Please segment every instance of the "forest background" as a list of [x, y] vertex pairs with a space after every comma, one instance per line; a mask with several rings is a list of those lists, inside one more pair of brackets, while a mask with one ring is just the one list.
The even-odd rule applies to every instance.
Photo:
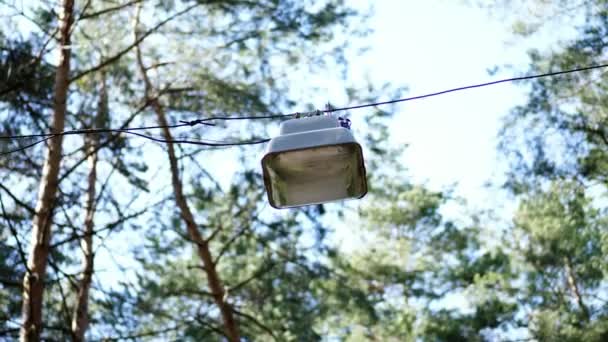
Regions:
[[[341, 341], [604, 341], [608, 339], [608, 214], [606, 210], [608, 155], [606, 68], [464, 91], [406, 103], [344, 112], [364, 149], [370, 191], [363, 200], [276, 211], [266, 203], [259, 161], [265, 146], [259, 142], [276, 134], [281, 119], [260, 117], [338, 106], [384, 101], [502, 78], [559, 71], [607, 63], [608, 3], [602, 0], [497, 1], [187, 0], [77, 0], [37, 1], [0, 0], [0, 339], [42, 340]], [[93, 128], [102, 131], [63, 135], [30, 136]], [[158, 143], [140, 135], [159, 140], [190, 142]]]

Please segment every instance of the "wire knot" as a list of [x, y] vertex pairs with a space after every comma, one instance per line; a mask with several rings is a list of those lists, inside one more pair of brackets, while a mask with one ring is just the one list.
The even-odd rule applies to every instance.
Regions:
[[198, 124], [200, 124], [210, 126], [215, 126], [215, 124], [206, 122], [205, 119], [198, 119], [189, 121], [184, 120], [180, 120], [179, 122], [190, 126], [194, 126]]
[[340, 126], [345, 128], [347, 129], [351, 129], [351, 120], [347, 118], [339, 117], [338, 118], [338, 119]]

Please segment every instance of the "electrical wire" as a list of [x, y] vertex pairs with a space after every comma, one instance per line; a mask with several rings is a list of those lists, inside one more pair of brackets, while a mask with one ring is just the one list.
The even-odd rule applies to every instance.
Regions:
[[[122, 130], [118, 129], [114, 130], [110, 129], [104, 129], [102, 130], [91, 130], [95, 133], [102, 133], [99, 131], [108, 132], [114, 132], [130, 134], [156, 142], [170, 144], [187, 144], [214, 147], [220, 147], [237, 146], [261, 144], [269, 141], [271, 139], [266, 139], [231, 142], [227, 141], [209, 140], [204, 140], [197, 141], [191, 140], [175, 139], [169, 140], [148, 135], [136, 132], [132, 130]], [[6, 155], [18, 152], [23, 151], [53, 138], [55, 136], [66, 135], [64, 134], [45, 134], [41, 135], [33, 135], [33, 137], [44, 137], [44, 138], [27, 145], [8, 151], [0, 152], [0, 156]], [[68, 134], [78, 134], [74, 131], [68, 131]], [[168, 126], [156, 127], [159, 128], [165, 128]], [[135, 128], [135, 130], [144, 129], [142, 128]], [[90, 129], [85, 133], [91, 133]], [[26, 136], [20, 136], [20, 138], [26, 138]], [[172, 125], [176, 127], [181, 125]]]
[[343, 107], [331, 108], [304, 113], [296, 112], [288, 114], [281, 114], [257, 116], [212, 116], [207, 118], [188, 121], [180, 121], [180, 124], [126, 128], [118, 129], [106, 129], [100, 128], [69, 130], [57, 133], [52, 133], [21, 135], [0, 136], [0, 140], [24, 139], [29, 138], [44, 138], [28, 145], [10, 151], [0, 152], [0, 156], [22, 151], [29, 148], [46, 141], [56, 136], [80, 134], [123, 133], [130, 134], [157, 142], [163, 143], [180, 144], [190, 144], [217, 147], [235, 146], [261, 144], [269, 141], [271, 139], [264, 139], [247, 141], [223, 142], [209, 142], [178, 139], [168, 140], [151, 136], [145, 134], [134, 132], [139, 130], [162, 129], [170, 129], [189, 126], [194, 126], [200, 124], [210, 126], [215, 126], [211, 121], [222, 120], [246, 120], [273, 119], [304, 116], [325, 113], [331, 113], [340, 111], [353, 110], [411, 101], [469, 89], [484, 87], [503, 83], [549, 77], [595, 69], [606, 68], [608, 64], [600, 64], [560, 71], [504, 79], [459, 87], [416, 96], [385, 101], [369, 103]]
[[30, 148], [35, 146], [52, 138], [52, 135], [51, 137], [47, 137], [43, 139], [37, 141], [28, 145], [17, 148], [16, 149], [2, 152], [0, 152], [0, 156], [7, 155], [18, 152], [23, 151]]
[[459, 87], [431, 93], [405, 98], [373, 103], [337, 108], [323, 110], [320, 112], [327, 113], [364, 108], [397, 103], [421, 99], [469, 89], [478, 88], [502, 83], [533, 79], [539, 78], [556, 76], [566, 74], [580, 72], [594, 69], [607, 68], [608, 64], [600, 64], [598, 65], [594, 65], [567, 70], [533, 75], [509, 78], [488, 82], [465, 86]]
[[279, 114], [260, 116], [213, 116], [206, 118], [202, 119], [198, 119], [190, 121], [183, 121], [193, 126], [197, 124], [209, 124], [208, 121], [221, 120], [229, 121], [232, 120], [245, 120], [268, 119], [272, 119], [292, 117], [297, 115], [301, 113], [293, 113], [289, 114]]
[[[52, 133], [34, 134], [24, 135], [4, 136], [0, 136], [0, 139], [25, 139], [29, 138], [50, 137], [62, 135], [89, 134], [114, 133], [128, 133], [133, 131], [155, 129], [161, 129], [166, 128], [170, 129], [184, 127], [193, 125], [191, 122], [181, 121], [180, 120], [181, 124], [167, 125], [163, 125], [138, 127], [126, 128], [115, 129], [107, 128], [109, 129], [101, 128], [80, 129], [64, 131], [59, 133]], [[202, 124], [210, 126], [214, 126], [214, 124], [210, 123], [201, 122], [200, 124]]]
[[566, 70], [540, 74], [509, 78], [493, 81], [465, 86], [409, 97], [379, 102], [368, 103], [351, 106], [332, 108], [303, 113], [297, 112], [287, 114], [283, 114], [264, 116], [217, 116], [191, 121], [198, 123], [204, 123], [215, 120], [238, 120], [267, 119], [293, 117], [301, 115], [314, 115], [320, 113], [328, 113], [372, 107], [410, 101], [447, 94], [448, 93], [483, 87], [504, 83], [563, 75], [564, 74], [575, 73], [595, 69], [607, 68], [608, 64], [600, 64]]

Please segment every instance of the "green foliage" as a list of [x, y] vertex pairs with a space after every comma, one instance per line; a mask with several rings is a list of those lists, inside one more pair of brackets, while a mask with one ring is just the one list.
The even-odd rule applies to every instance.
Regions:
[[43, 61], [39, 60], [36, 54], [38, 48], [36, 42], [32, 41], [14, 41], [0, 36], [2, 40], [0, 43], [0, 77], [3, 81], [0, 90], [0, 102], [7, 102], [16, 107], [23, 106], [23, 102], [30, 100], [37, 101], [46, 101], [50, 100], [52, 87], [54, 78], [54, 68]]
[[[510, 158], [512, 167], [507, 187], [517, 195], [520, 203], [514, 218], [508, 244], [513, 254], [511, 259], [519, 274], [512, 283], [519, 291], [517, 295], [522, 310], [527, 311], [527, 320], [522, 322], [532, 336], [541, 341], [563, 340], [570, 341], [599, 341], [605, 339], [608, 332], [604, 323], [607, 315], [605, 288], [608, 277], [605, 266], [607, 259], [605, 242], [606, 226], [606, 212], [605, 208], [607, 144], [604, 127], [606, 123], [606, 102], [605, 73], [588, 72], [576, 75], [532, 81], [527, 103], [517, 108], [507, 117], [501, 135], [501, 149]], [[561, 47], [550, 51], [530, 51], [532, 71], [567, 69], [576, 66], [593, 64], [602, 61], [605, 49], [604, 38], [608, 29], [605, 1], [583, 1], [572, 5], [585, 20], [583, 25], [578, 28], [579, 35], [571, 41], [562, 42]], [[559, 13], [552, 17], [539, 16], [540, 20], [568, 20]], [[569, 6], [555, 1], [547, 4], [554, 7]], [[522, 26], [535, 24], [526, 20]]]
[[[403, 147], [389, 146], [391, 111], [376, 111], [365, 118], [364, 140], [370, 191], [362, 207], [322, 205], [277, 213], [266, 210], [262, 181], [258, 171], [257, 150], [246, 148], [224, 155], [236, 159], [240, 169], [227, 185], [215, 178], [225, 170], [210, 165], [214, 153], [194, 146], [176, 146], [186, 196], [212, 255], [242, 335], [248, 341], [472, 341], [503, 340], [512, 335], [544, 341], [601, 341], [607, 338], [608, 217], [605, 208], [607, 159], [605, 74], [591, 72], [570, 76], [532, 81], [529, 101], [505, 119], [501, 147], [512, 162], [508, 186], [516, 196], [518, 207], [511, 223], [499, 224], [478, 213], [469, 215], [449, 191], [435, 191], [411, 182], [400, 160]], [[342, 1], [313, 1], [175, 0], [144, 2], [140, 31], [154, 30], [141, 44], [143, 58], [157, 93], [146, 94], [129, 47], [133, 41], [131, 6], [111, 10], [111, 2], [76, 2], [85, 15], [73, 32], [73, 76], [82, 75], [70, 87], [68, 127], [77, 128], [98, 125], [115, 127], [145, 125], [154, 119], [152, 109], [141, 104], [157, 96], [171, 122], [214, 115], [251, 115], [283, 112], [294, 105], [288, 76], [294, 72], [327, 72], [331, 62], [341, 64], [352, 37], [364, 35], [367, 29], [355, 20], [360, 16]], [[90, 299], [91, 339], [214, 341], [223, 338], [222, 318], [207, 284], [195, 243], [190, 241], [169, 187], [174, 181], [167, 173], [162, 150], [120, 136], [102, 135], [96, 221], [97, 268], [110, 265], [115, 275], [98, 268]], [[65, 161], [53, 224], [54, 233], [45, 303], [46, 339], [69, 340], [70, 313], [77, 285], [79, 241], [86, 170], [80, 137], [66, 137]], [[44, 42], [35, 35], [25, 40], [3, 35], [0, 63], [2, 119], [2, 132], [11, 134], [47, 130], [46, 116], [52, 108], [53, 69], [45, 52], [38, 63], [30, 64]], [[565, 43], [562, 51], [531, 51], [532, 71], [564, 69], [600, 61], [608, 28], [608, 16], [601, 0], [589, 3], [588, 20], [575, 41]], [[11, 192], [0, 189], [9, 209], [3, 217], [16, 225], [20, 239], [28, 233], [43, 149], [0, 162], [2, 182]], [[14, 236], [1, 222], [0, 233], [0, 336], [14, 336], [14, 322], [18, 321], [20, 282], [25, 271]], [[188, 131], [188, 139], [243, 139], [264, 134], [268, 122], [253, 121], [246, 124], [224, 123]], [[370, 100], [391, 90], [390, 86], [344, 89], [349, 100]], [[108, 115], [95, 122], [101, 78], [108, 84]], [[57, 15], [43, 6], [30, 9], [42, 28], [52, 28]], [[347, 249], [336, 241], [334, 222], [339, 221], [346, 225], [356, 246]], [[530, 35], [542, 28], [536, 20], [516, 24], [520, 34]], [[462, 217], [446, 217], [445, 208], [458, 208]], [[129, 213], [145, 212], [129, 221]], [[192, 4], [191, 11], [172, 17]], [[129, 262], [119, 249], [127, 249]], [[566, 3], [556, 1], [548, 9]]]

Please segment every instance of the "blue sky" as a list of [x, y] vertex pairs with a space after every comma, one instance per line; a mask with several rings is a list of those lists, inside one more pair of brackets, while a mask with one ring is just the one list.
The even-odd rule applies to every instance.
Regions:
[[[517, 76], [526, 71], [528, 62], [527, 51], [531, 48], [546, 49], [572, 34], [572, 29], [544, 32], [532, 39], [515, 39], [511, 30], [512, 18], [503, 21], [498, 14], [490, 16], [488, 11], [474, 6], [467, 6], [461, 1], [433, 0], [382, 0], [373, 2], [376, 14], [370, 22], [375, 31], [370, 40], [372, 49], [365, 57], [356, 59], [352, 70], [367, 70], [374, 81], [408, 86], [407, 97], [461, 86]], [[415, 181], [425, 182], [435, 190], [457, 183], [457, 193], [469, 199], [471, 205], [482, 207], [495, 197], [495, 188], [485, 188], [484, 184], [491, 179], [499, 185], [505, 168], [496, 151], [497, 135], [503, 117], [513, 107], [524, 102], [526, 86], [521, 84], [507, 83], [489, 87], [473, 89], [400, 104], [395, 112], [394, 135], [396, 143], [409, 145], [402, 160]], [[511, 68], [500, 68], [497, 74], [490, 76], [487, 70], [509, 64]]]

